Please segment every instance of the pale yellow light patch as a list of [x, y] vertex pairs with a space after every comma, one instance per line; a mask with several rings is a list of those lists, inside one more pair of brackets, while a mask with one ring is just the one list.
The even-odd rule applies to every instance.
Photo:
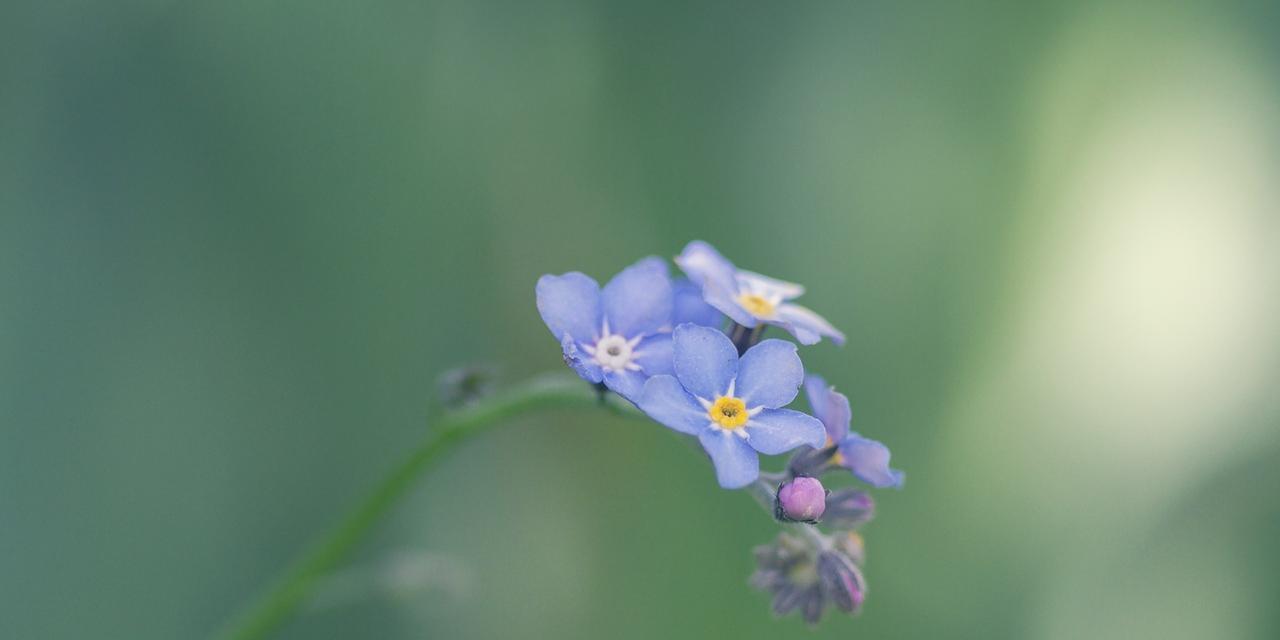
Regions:
[[738, 301], [741, 306], [754, 316], [761, 318], [773, 317], [776, 309], [774, 304], [767, 299], [757, 294], [745, 293], [739, 296]]

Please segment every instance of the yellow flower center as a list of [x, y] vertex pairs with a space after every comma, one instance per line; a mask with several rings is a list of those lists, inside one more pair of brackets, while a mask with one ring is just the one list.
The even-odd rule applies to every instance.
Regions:
[[739, 296], [738, 301], [740, 305], [753, 315], [760, 318], [764, 318], [773, 317], [775, 310], [775, 305], [767, 299], [757, 294], [746, 293]]
[[[837, 449], [829, 460], [834, 464], [842, 467], [844, 463], [844, 458], [841, 452]], [[825, 446], [829, 447], [835, 444], [832, 438], [828, 435]]]
[[708, 411], [711, 420], [722, 428], [731, 430], [742, 427], [749, 420], [749, 414], [744, 402], [740, 398], [725, 396], [717, 399]]

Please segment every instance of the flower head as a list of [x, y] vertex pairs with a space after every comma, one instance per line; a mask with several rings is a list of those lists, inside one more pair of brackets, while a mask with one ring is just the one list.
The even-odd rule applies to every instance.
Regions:
[[690, 324], [676, 326], [672, 339], [674, 375], [656, 375], [648, 379], [637, 404], [648, 415], [671, 429], [697, 437], [713, 462], [720, 485], [726, 488], [741, 488], [755, 481], [759, 474], [758, 453], [777, 455], [803, 445], [821, 446], [826, 436], [819, 420], [800, 412], [781, 408], [794, 400], [803, 379], [803, 368], [794, 344], [781, 340], [766, 340], [751, 348], [740, 359], [732, 341], [718, 330]]
[[863, 437], [849, 430], [851, 419], [850, 405], [847, 397], [827, 385], [824, 379], [816, 375], [809, 375], [805, 381], [806, 392], [814, 414], [823, 424], [830, 443], [834, 446], [831, 461], [850, 470], [860, 480], [879, 488], [902, 486], [905, 476], [903, 472], [889, 467], [890, 452], [888, 448], [880, 442]]
[[773, 544], [756, 547], [755, 554], [757, 569], [751, 579], [752, 585], [773, 594], [772, 606], [776, 615], [784, 615], [798, 608], [807, 624], [812, 625], [818, 623], [828, 603], [847, 613], [856, 613], [865, 598], [866, 586], [863, 577], [854, 560], [843, 549], [844, 545], [827, 543], [826, 548], [822, 549], [800, 537], [783, 533]]
[[565, 362], [587, 381], [604, 385], [635, 403], [649, 375], [672, 373], [671, 337], [663, 330], [669, 328], [672, 314], [672, 287], [666, 264], [658, 257], [647, 257], [623, 270], [601, 289], [595, 280], [579, 272], [542, 276], [536, 285], [537, 308], [554, 337], [561, 341]]
[[803, 345], [817, 344], [824, 335], [841, 345], [845, 336], [820, 316], [807, 308], [788, 301], [804, 294], [803, 286], [739, 269], [706, 242], [693, 241], [674, 259], [694, 283], [701, 287], [702, 295], [707, 302], [740, 325], [750, 328], [762, 323], [778, 326], [789, 332]]

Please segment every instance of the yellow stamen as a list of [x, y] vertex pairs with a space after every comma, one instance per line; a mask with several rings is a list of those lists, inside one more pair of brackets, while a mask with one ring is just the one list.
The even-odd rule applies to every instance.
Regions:
[[[837, 448], [830, 459], [832, 463], [843, 467], [844, 457]], [[832, 438], [828, 435], [825, 446], [829, 447], [835, 444]]]
[[768, 318], [773, 316], [775, 312], [775, 305], [764, 297], [756, 294], [747, 293], [739, 296], [738, 301], [741, 306], [754, 316], [761, 318]]
[[740, 398], [725, 396], [717, 399], [708, 411], [711, 420], [724, 429], [734, 429], [742, 427], [750, 418], [744, 402]]

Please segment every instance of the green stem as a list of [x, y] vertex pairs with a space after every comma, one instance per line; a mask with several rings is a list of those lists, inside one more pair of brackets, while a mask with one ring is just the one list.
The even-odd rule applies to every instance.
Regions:
[[216, 637], [232, 640], [246, 640], [263, 638], [288, 620], [324, 576], [347, 557], [358, 542], [442, 455], [466, 439], [504, 420], [532, 410], [569, 408], [576, 409], [593, 409], [605, 406], [620, 415], [642, 415], [633, 409], [603, 402], [594, 389], [575, 376], [548, 373], [445, 416], [435, 425], [426, 441], [377, 485], [364, 501], [344, 518], [326, 535], [297, 558], [280, 580], [227, 625]]

